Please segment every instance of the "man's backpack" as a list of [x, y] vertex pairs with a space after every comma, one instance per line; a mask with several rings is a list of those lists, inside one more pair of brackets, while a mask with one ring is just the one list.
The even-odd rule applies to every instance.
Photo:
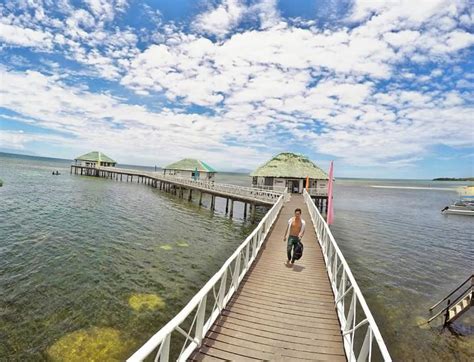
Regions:
[[302, 241], [298, 241], [294, 247], [293, 258], [294, 260], [298, 260], [302, 257], [303, 253], [304, 246], [303, 245], [301, 242]]

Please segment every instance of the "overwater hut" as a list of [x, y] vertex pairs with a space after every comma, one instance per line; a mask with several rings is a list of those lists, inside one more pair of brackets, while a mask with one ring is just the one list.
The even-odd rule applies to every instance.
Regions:
[[196, 180], [214, 180], [217, 171], [206, 163], [200, 160], [188, 158], [186, 158], [179, 161], [164, 167], [163, 172], [164, 175], [169, 175], [187, 178], [192, 178]]
[[99, 165], [103, 167], [116, 167], [116, 161], [115, 161], [103, 153], [98, 151], [93, 151], [78, 157], [75, 160], [75, 165], [79, 166], [88, 167], [96, 167]]
[[293, 153], [285, 152], [277, 155], [250, 174], [253, 178], [251, 183], [255, 186], [266, 186], [270, 188], [283, 188], [288, 187], [288, 190], [293, 193], [302, 193], [306, 185], [306, 180], [309, 180], [308, 190], [311, 196], [313, 196], [327, 199], [328, 175], [320, 168], [311, 161], [305, 156]]

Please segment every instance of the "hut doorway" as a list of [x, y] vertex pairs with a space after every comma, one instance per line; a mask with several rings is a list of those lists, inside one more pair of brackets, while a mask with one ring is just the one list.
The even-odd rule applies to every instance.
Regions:
[[288, 190], [292, 193], [300, 193], [299, 187], [300, 185], [300, 181], [298, 180], [287, 180], [287, 184]]

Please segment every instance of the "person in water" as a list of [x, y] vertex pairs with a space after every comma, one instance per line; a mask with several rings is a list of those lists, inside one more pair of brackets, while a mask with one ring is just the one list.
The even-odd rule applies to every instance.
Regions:
[[[286, 230], [283, 240], [287, 242], [287, 265], [293, 265], [295, 260], [292, 256], [292, 251], [294, 255], [294, 248], [300, 239], [303, 237], [305, 229], [305, 221], [301, 217], [301, 209], [297, 208], [294, 213], [294, 217], [290, 218], [288, 222], [288, 227]], [[288, 240], [287, 237], [288, 233], [289, 235]]]

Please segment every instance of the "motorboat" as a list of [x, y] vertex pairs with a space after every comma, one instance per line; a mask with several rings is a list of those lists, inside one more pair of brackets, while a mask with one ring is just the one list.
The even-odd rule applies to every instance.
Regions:
[[440, 211], [444, 214], [470, 215], [474, 216], [474, 200], [469, 198], [470, 199], [462, 199], [459, 201], [455, 202], [451, 205], [447, 206], [443, 209]]

